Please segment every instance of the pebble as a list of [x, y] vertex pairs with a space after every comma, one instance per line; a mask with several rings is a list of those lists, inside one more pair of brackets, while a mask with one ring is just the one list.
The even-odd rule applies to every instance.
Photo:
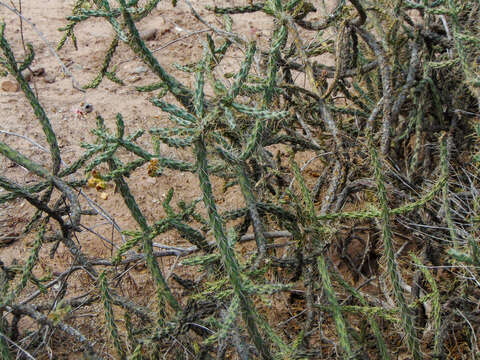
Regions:
[[19, 86], [17, 82], [12, 81], [8, 80], [6, 80], [1, 83], [1, 87], [3, 91], [8, 92], [16, 92], [19, 90]]
[[30, 82], [32, 79], [32, 74], [33, 76], [34, 77], [38, 77], [43, 75], [44, 73], [45, 75], [45, 69], [42, 67], [40, 67], [40, 68], [28, 70], [28, 69], [26, 70], [22, 73], [26, 81]]
[[87, 103], [82, 105], [82, 110], [86, 113], [91, 113], [93, 110], [93, 105], [88, 103]]
[[150, 41], [148, 40], [153, 40], [156, 38], [157, 30], [158, 29], [148, 29], [144, 31], [143, 30], [140, 34], [140, 36], [143, 40]]
[[136, 67], [132, 73], [135, 74], [139, 74], [147, 72], [148, 70], [147, 68], [142, 66], [137, 66], [139, 67]]
[[32, 69], [33, 75], [36, 76], [40, 76], [44, 74], [45, 74], [45, 69], [42, 67], [36, 69]]
[[56, 76], [52, 74], [47, 74], [49, 73], [45, 74], [43, 79], [45, 83], [50, 83], [50, 84], [55, 82], [56, 78]]
[[28, 70], [27, 70], [22, 73], [22, 74], [24, 78], [27, 82], [30, 82], [32, 78], [32, 72], [31, 72]]

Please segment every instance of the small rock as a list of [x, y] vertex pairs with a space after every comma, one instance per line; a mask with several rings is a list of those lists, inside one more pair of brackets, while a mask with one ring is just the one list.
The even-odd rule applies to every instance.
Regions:
[[148, 70], [147, 68], [142, 66], [137, 66], [139, 67], [136, 67], [134, 71], [131, 73], [138, 74], [139, 74], [147, 72]]
[[6, 80], [2, 82], [1, 87], [3, 91], [8, 92], [16, 92], [19, 90], [19, 86], [17, 82], [12, 81], [8, 80]]
[[42, 67], [41, 67], [37, 69], [33, 69], [32, 71], [34, 76], [40, 76], [44, 74], [45, 74], [45, 69]]
[[0, 234], [0, 247], [6, 246], [10, 244], [19, 239], [19, 234], [15, 232], [9, 232], [11, 233], [4, 234]]
[[93, 110], [93, 105], [88, 103], [84, 103], [86, 104], [83, 104], [82, 109], [84, 113], [91, 113]]
[[50, 84], [55, 82], [56, 78], [56, 76], [52, 74], [48, 74], [48, 73], [44, 75], [44, 82], [49, 83], [50, 83]]
[[140, 33], [140, 37], [144, 40], [148, 41], [156, 39], [157, 29], [148, 29]]
[[32, 76], [34, 77], [43, 76], [41, 75], [45, 74], [45, 69], [42, 67], [39, 68], [30, 70], [26, 70], [22, 73], [26, 81], [30, 82], [32, 80]]
[[30, 82], [32, 78], [32, 72], [29, 70], [27, 70], [22, 73], [22, 74], [24, 78], [27, 82]]

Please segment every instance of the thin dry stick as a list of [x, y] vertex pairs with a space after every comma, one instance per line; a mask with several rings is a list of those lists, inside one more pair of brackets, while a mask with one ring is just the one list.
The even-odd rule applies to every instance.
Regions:
[[17, 348], [25, 355], [30, 359], [35, 360], [36, 360], [32, 355], [20, 346], [15, 342], [11, 340], [11, 339], [1, 332], [0, 331], [0, 336], [2, 337]]
[[[76, 271], [84, 269], [82, 266], [73, 266], [67, 270], [59, 275], [57, 278], [42, 286], [46, 289], [47, 289], [53, 286], [63, 280], [63, 279], [71, 274]], [[42, 294], [42, 290], [37, 290], [21, 302], [20, 301], [20, 305], [25, 305], [32, 301], [37, 297]]]

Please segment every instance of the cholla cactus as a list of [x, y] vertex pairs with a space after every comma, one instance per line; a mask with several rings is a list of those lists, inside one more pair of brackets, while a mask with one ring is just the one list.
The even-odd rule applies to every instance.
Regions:
[[[458, 346], [450, 343], [448, 331], [474, 355], [478, 350], [474, 311], [478, 281], [478, 153], [479, 65], [479, 1], [339, 1], [329, 14], [324, 7], [301, 0], [269, 0], [228, 7], [216, 5], [206, 9], [221, 17], [219, 27], [206, 21], [189, 0], [178, 1], [208, 28], [201, 56], [195, 63], [175, 65], [193, 78], [193, 87], [185, 85], [163, 66], [137, 30], [138, 21], [153, 15], [160, 0], [138, 1], [76, 0], [57, 49], [71, 40], [77, 48], [76, 25], [94, 18], [112, 26], [113, 35], [97, 75], [80, 90], [87, 94], [107, 79], [121, 86], [125, 85], [114, 64], [120, 48], [127, 46], [158, 80], [135, 89], [140, 93], [151, 93], [150, 102], [171, 121], [169, 126], [127, 131], [136, 124], [119, 113], [112, 130], [98, 112], [95, 141], [82, 145], [86, 152], [70, 165], [62, 164], [61, 150], [48, 116], [22, 73], [35, 59], [31, 45], [24, 59], [18, 61], [5, 36], [5, 24], [0, 27], [0, 66], [16, 79], [40, 123], [51, 158], [51, 166], [41, 164], [0, 140], [0, 155], [38, 176], [35, 184], [16, 184], [6, 172], [0, 173], [1, 203], [23, 198], [37, 210], [23, 233], [38, 232], [28, 257], [18, 264], [1, 264], [0, 349], [3, 358], [54, 351], [47, 340], [51, 335], [66, 334], [93, 359], [115, 351], [119, 359], [181, 358], [234, 358], [288, 359], [305, 358], [390, 358], [393, 352], [414, 358], [455, 356]], [[117, 229], [118, 225], [98, 205], [93, 212], [79, 196], [84, 185], [119, 193], [136, 227], [122, 232], [119, 244], [97, 235], [111, 245], [111, 259], [85, 253], [76, 233], [85, 228], [84, 215], [102, 215]], [[185, 194], [166, 189], [163, 203], [136, 193], [144, 178], [161, 177], [168, 171], [196, 176], [198, 186], [192, 186], [195, 200], [172, 202]], [[273, 21], [268, 45], [260, 41], [261, 33], [234, 33], [236, 15], [257, 12]], [[52, 257], [62, 243], [75, 260], [69, 271], [39, 279], [36, 274], [48, 260], [43, 251], [48, 245]], [[74, 312], [101, 302], [106, 321], [97, 334], [84, 335]], [[97, 288], [78, 299], [68, 285], [74, 272], [82, 270]], [[146, 263], [144, 275], [155, 289], [152, 301], [128, 274], [133, 265]], [[224, 210], [218, 199], [232, 188], [243, 205]], [[168, 231], [189, 242], [188, 248], [158, 243]], [[202, 274], [190, 280], [171, 272], [179, 263]], [[455, 281], [443, 279], [434, 267], [446, 265], [455, 269]], [[219, 70], [231, 53], [242, 60], [227, 74]], [[17, 326], [24, 316], [37, 323], [30, 334]], [[177, 158], [161, 151], [161, 144], [185, 155]], [[168, 270], [158, 259], [174, 256], [174, 266]], [[123, 281], [131, 281], [136, 297], [118, 285]], [[158, 206], [162, 215], [150, 216], [144, 208]], [[82, 116], [91, 111], [84, 103], [77, 115]], [[330, 57], [332, 66], [325, 65], [320, 56]], [[172, 281], [185, 288], [179, 292]], [[312, 13], [323, 20], [312, 21]], [[117, 314], [122, 307], [124, 321]]]

